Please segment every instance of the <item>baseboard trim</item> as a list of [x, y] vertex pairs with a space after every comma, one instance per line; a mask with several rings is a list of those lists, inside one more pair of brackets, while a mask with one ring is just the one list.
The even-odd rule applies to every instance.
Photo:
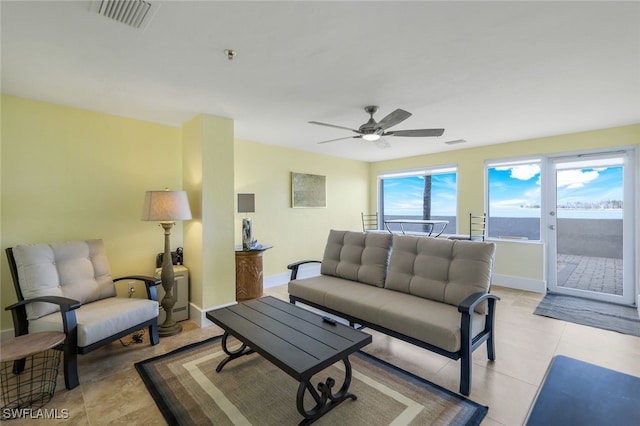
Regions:
[[237, 302], [235, 301], [229, 303], [212, 307], [206, 309], [202, 309], [192, 303], [189, 304], [190, 315], [190, 319], [194, 321], [200, 328], [207, 328], [215, 324], [206, 318], [206, 313], [211, 310], [222, 308], [230, 306], [237, 304]]
[[[266, 277], [264, 277], [263, 284], [263, 288], [268, 288], [280, 285], [287, 284], [290, 280], [290, 272], [285, 272], [283, 273], [277, 274]], [[298, 270], [297, 278], [300, 279], [320, 275], [320, 263], [308, 263], [300, 266]]]
[[285, 272], [285, 273], [278, 274], [264, 277], [263, 284], [263, 288], [269, 288], [289, 283], [290, 273]]
[[514, 276], [499, 274], [493, 274], [492, 283], [494, 285], [520, 290], [529, 291], [544, 294], [546, 293], [546, 280], [538, 280], [529, 278]]

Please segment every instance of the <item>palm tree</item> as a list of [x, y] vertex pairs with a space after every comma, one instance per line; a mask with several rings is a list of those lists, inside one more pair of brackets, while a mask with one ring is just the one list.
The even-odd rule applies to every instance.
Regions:
[[[431, 206], [432, 184], [432, 175], [426, 175], [424, 179], [423, 207], [423, 220], [431, 220]], [[423, 232], [427, 232], [427, 225], [424, 225]]]

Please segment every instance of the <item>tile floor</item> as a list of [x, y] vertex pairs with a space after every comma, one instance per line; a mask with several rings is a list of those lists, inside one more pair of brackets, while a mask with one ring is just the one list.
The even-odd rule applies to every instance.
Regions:
[[[543, 295], [516, 290], [494, 287], [493, 292], [502, 298], [498, 303], [496, 325], [496, 362], [488, 362], [483, 346], [475, 352], [471, 399], [490, 408], [482, 425], [522, 425], [551, 360], [555, 354], [562, 354], [640, 377], [640, 338], [569, 323], [531, 314]], [[162, 425], [166, 424], [134, 367], [133, 363], [221, 333], [216, 326], [200, 329], [192, 321], [184, 321], [182, 334], [161, 339], [161, 343], [153, 348], [146, 342], [123, 347], [119, 342], [79, 358], [80, 386], [70, 391], [65, 390], [61, 376], [54, 397], [44, 408], [69, 411], [69, 418], [65, 420], [36, 420], [7, 422], [7, 424], [40, 424], [101, 425], [105, 424], [150, 425]], [[365, 349], [375, 355], [453, 391], [458, 391], [459, 367], [456, 362], [372, 331], [374, 342]], [[267, 289], [267, 294], [286, 299], [286, 285]]]

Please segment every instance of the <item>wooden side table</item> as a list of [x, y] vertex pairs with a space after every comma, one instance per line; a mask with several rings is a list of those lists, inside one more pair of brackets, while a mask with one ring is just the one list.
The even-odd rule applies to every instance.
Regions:
[[263, 293], [263, 253], [273, 246], [261, 245], [249, 250], [243, 250], [241, 246], [236, 246], [235, 253], [236, 275], [236, 301], [243, 301], [262, 297]]
[[55, 391], [58, 369], [62, 351], [52, 349], [64, 342], [66, 335], [61, 332], [40, 332], [19, 336], [12, 340], [1, 344], [0, 361], [0, 386], [2, 390], [2, 410], [9, 409], [32, 408], [39, 408], [49, 402]]

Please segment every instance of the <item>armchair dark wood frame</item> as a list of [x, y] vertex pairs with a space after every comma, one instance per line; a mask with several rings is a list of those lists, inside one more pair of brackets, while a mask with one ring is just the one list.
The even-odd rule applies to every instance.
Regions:
[[[73, 389], [79, 385], [77, 366], [77, 354], [85, 354], [144, 328], [148, 327], [151, 345], [157, 345], [159, 341], [157, 317], [141, 323], [85, 347], [77, 347], [77, 322], [74, 310], [80, 307], [81, 303], [73, 299], [56, 296], [46, 296], [25, 300], [20, 287], [16, 264], [12, 248], [7, 248], [6, 253], [18, 301], [4, 309], [11, 311], [13, 320], [15, 337], [28, 334], [28, 323], [26, 311], [26, 305], [35, 302], [45, 302], [57, 304], [60, 308], [63, 322], [63, 330], [66, 336], [65, 341], [55, 349], [63, 350], [64, 376], [66, 389]], [[157, 291], [155, 287], [161, 284], [161, 280], [146, 276], [137, 275], [115, 278], [114, 282], [127, 279], [131, 280], [144, 281], [148, 299], [157, 301]], [[25, 369], [25, 359], [14, 361], [13, 371], [17, 374]]]
[[[461, 315], [460, 329], [461, 333], [461, 349], [456, 352], [451, 352], [406, 335], [358, 318], [291, 295], [289, 297], [291, 303], [299, 302], [304, 304], [346, 319], [352, 327], [357, 324], [380, 332], [390, 336], [407, 342], [454, 360], [461, 359], [460, 393], [467, 396], [470, 394], [472, 377], [472, 354], [482, 343], [487, 342], [487, 354], [489, 360], [495, 361], [495, 345], [493, 332], [496, 300], [500, 300], [498, 296], [488, 293], [479, 292], [470, 295], [457, 307]], [[477, 305], [486, 299], [488, 303], [484, 329], [474, 337], [472, 334], [474, 316], [471, 314]], [[322, 262], [313, 260], [305, 260], [288, 265], [287, 268], [291, 270], [290, 280], [296, 280], [299, 266], [305, 264]]]

